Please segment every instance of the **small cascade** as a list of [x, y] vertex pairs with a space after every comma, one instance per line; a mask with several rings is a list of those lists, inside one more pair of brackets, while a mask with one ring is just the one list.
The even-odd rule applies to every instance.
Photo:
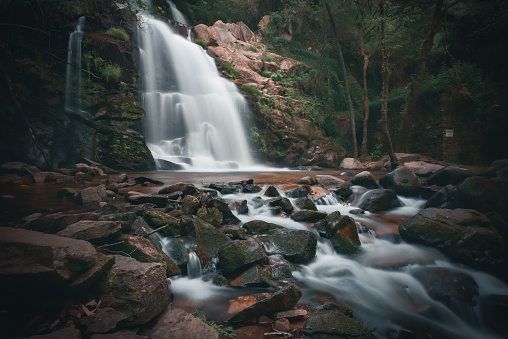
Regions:
[[201, 278], [202, 276], [202, 268], [200, 260], [196, 253], [192, 250], [189, 254], [189, 257], [187, 265], [187, 272], [188, 278], [192, 279], [197, 278]]
[[142, 105], [146, 112], [143, 129], [148, 146], [160, 168], [165, 168], [162, 164], [167, 163], [169, 167], [175, 164], [182, 169], [201, 171], [250, 168], [253, 163], [244, 130], [242, 118], [247, 113], [247, 103], [234, 84], [220, 76], [213, 60], [202, 48], [174, 32], [167, 23], [143, 13], [144, 22], [150, 27], [149, 31], [138, 29], [137, 42], [140, 49], [140, 82], [142, 97]]
[[75, 31], [70, 34], [68, 46], [67, 66], [66, 73], [66, 88], [65, 105], [64, 107], [66, 111], [78, 114], [83, 114], [81, 107], [81, 52], [83, 32], [85, 21], [85, 17], [83, 16], [78, 19]]
[[189, 26], [188, 20], [185, 17], [178, 9], [174, 3], [170, 0], [167, 0], [167, 2], [170, 7], [173, 19], [173, 21], [175, 21], [185, 25]]

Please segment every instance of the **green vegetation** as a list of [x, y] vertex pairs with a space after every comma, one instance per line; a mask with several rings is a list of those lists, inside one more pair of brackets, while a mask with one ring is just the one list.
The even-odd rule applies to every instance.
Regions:
[[206, 324], [210, 326], [216, 331], [217, 331], [222, 338], [235, 338], [236, 334], [233, 332], [233, 328], [231, 326], [224, 328], [222, 324], [217, 324], [213, 321], [208, 321], [205, 316], [204, 312], [196, 309], [196, 316], [202, 321]]
[[106, 30], [105, 34], [113, 37], [117, 39], [125, 41], [129, 41], [130, 40], [129, 36], [125, 31], [123, 28], [118, 28], [112, 27], [107, 30]]
[[207, 48], [205, 47], [209, 44], [208, 43], [200, 39], [195, 39], [194, 42], [203, 48]]
[[242, 85], [241, 87], [242, 93], [246, 94], [250, 94], [256, 97], [260, 97], [262, 94], [261, 90], [255, 87], [247, 85]]
[[110, 63], [106, 63], [101, 69], [101, 74], [106, 78], [107, 82], [114, 81], [112, 82], [117, 82], [120, 78], [122, 71], [120, 67], [116, 64]]
[[223, 74], [227, 77], [231, 79], [235, 79], [239, 78], [239, 74], [237, 70], [235, 69], [231, 63], [227, 61], [222, 64]]

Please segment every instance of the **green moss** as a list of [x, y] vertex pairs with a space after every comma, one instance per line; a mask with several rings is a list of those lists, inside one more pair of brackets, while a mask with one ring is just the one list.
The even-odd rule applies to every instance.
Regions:
[[111, 81], [115, 82], [119, 81], [122, 71], [119, 65], [110, 63], [106, 63], [101, 70], [101, 74], [105, 77], [107, 82]]
[[194, 42], [195, 43], [202, 47], [202, 48], [206, 48], [208, 44], [208, 43], [204, 41], [201, 39], [195, 39]]
[[246, 85], [242, 85], [241, 87], [242, 93], [246, 94], [250, 94], [256, 97], [260, 97], [262, 94], [261, 90], [255, 87]]
[[130, 39], [129, 36], [125, 31], [123, 28], [118, 28], [112, 27], [107, 30], [106, 30], [105, 34], [120, 40], [127, 41], [131, 40]]
[[238, 72], [233, 66], [231, 62], [225, 61], [222, 66], [223, 74], [227, 77], [231, 79], [237, 79], [239, 78], [239, 74]]

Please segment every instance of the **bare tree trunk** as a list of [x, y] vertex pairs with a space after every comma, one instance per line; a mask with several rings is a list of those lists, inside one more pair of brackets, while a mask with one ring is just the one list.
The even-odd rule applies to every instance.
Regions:
[[389, 148], [389, 155], [392, 169], [398, 166], [398, 161], [395, 154], [388, 127], [387, 108], [388, 84], [388, 80], [390, 75], [388, 59], [387, 43], [385, 21], [385, 11], [384, 0], [380, 0], [379, 4], [381, 17], [382, 43], [382, 53], [383, 57], [382, 66], [382, 77], [383, 81], [382, 90], [382, 124], [385, 135]]
[[428, 63], [430, 52], [434, 43], [434, 37], [436, 33], [442, 16], [445, 11], [443, 7], [444, 0], [437, 0], [435, 6], [432, 20], [421, 49], [418, 61], [418, 71], [416, 79], [412, 83], [410, 93], [405, 106], [404, 109], [402, 124], [402, 137], [400, 143], [400, 147], [403, 152], [409, 152], [409, 142], [414, 114], [421, 89], [421, 86], [425, 76], [427, 61]]
[[354, 158], [357, 159], [358, 157], [358, 150], [356, 136], [356, 130], [355, 123], [354, 114], [350, 92], [344, 60], [341, 48], [338, 34], [332, 14], [328, 3], [326, 3], [326, 8], [328, 12], [329, 18], [335, 38], [339, 56], [340, 61], [344, 76], [344, 84], [348, 101], [349, 110], [350, 114], [352, 130], [352, 134], [354, 149]]
[[365, 52], [364, 43], [364, 38], [365, 28], [366, 27], [362, 26], [361, 37], [361, 53], [364, 58], [363, 73], [363, 79], [364, 101], [364, 114], [363, 129], [362, 152], [361, 150], [362, 157], [366, 157], [368, 154], [368, 131], [369, 109], [369, 102], [367, 86], [367, 70], [369, 62], [369, 55]]

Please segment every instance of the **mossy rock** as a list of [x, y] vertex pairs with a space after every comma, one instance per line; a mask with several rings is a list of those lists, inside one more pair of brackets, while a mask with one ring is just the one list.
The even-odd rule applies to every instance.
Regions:
[[251, 220], [253, 221], [246, 222], [243, 226], [244, 230], [245, 228], [249, 234], [264, 234], [274, 230], [281, 229], [285, 228], [284, 227], [276, 224], [266, 222], [262, 220]]
[[190, 195], [186, 196], [185, 196], [182, 202], [182, 210], [184, 214], [191, 215], [195, 215], [198, 211], [201, 205], [199, 200], [197, 197]]
[[360, 244], [355, 243], [351, 238], [346, 235], [339, 232], [336, 232], [330, 239], [331, 243], [335, 250], [338, 254], [350, 255], [355, 253], [358, 251], [359, 245]]
[[326, 212], [321, 212], [313, 210], [302, 210], [297, 212], [296, 212], [291, 215], [291, 219], [298, 222], [317, 222], [326, 218], [327, 214]]
[[238, 240], [226, 243], [218, 249], [218, 255], [220, 268], [226, 277], [231, 277], [240, 272], [256, 264], [265, 264], [269, 261], [260, 242], [253, 239], [251, 240]]
[[312, 333], [312, 339], [318, 338], [321, 339], [334, 337], [339, 338], [345, 338], [352, 337], [364, 339], [374, 339], [375, 337], [367, 327], [357, 320], [351, 318], [338, 310], [324, 310], [313, 314], [308, 318], [304, 327], [307, 332]]
[[144, 218], [149, 225], [155, 229], [157, 229], [166, 225], [170, 225], [162, 229], [159, 232], [164, 235], [170, 237], [180, 236], [181, 232], [180, 222], [175, 218], [170, 215], [158, 210], [151, 210], [144, 213]]
[[306, 263], [312, 260], [316, 256], [317, 238], [316, 234], [310, 231], [287, 229], [283, 228], [275, 231], [272, 236], [269, 237], [269, 241], [273, 244], [276, 249], [276, 253], [269, 253], [272, 254], [281, 254], [289, 261], [293, 263]]
[[210, 224], [216, 228], [219, 228], [223, 221], [223, 215], [218, 209], [214, 208], [208, 208], [204, 207], [200, 209], [199, 209], [197, 213], [197, 216], [205, 222]]
[[229, 237], [222, 232], [211, 225], [202, 220], [198, 218], [194, 218], [193, 223], [196, 235], [196, 252], [203, 266], [204, 267], [208, 266], [217, 255], [218, 249], [223, 245], [233, 241]]
[[318, 210], [315, 204], [311, 199], [307, 197], [302, 197], [304, 198], [299, 198], [295, 200], [295, 206], [300, 209], [305, 210], [309, 210], [316, 211]]

